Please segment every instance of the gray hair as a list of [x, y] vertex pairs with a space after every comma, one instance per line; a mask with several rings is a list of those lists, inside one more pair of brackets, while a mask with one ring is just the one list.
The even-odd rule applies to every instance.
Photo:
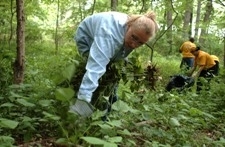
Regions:
[[156, 17], [154, 12], [149, 12], [143, 15], [130, 15], [128, 19], [127, 24], [129, 26], [131, 26], [137, 29], [144, 29], [146, 32], [147, 35], [148, 33], [151, 37], [155, 36], [155, 35], [158, 30], [158, 26], [156, 22]]

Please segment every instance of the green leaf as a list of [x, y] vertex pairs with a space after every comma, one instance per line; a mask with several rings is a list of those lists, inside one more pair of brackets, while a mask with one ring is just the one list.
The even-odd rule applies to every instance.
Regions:
[[82, 137], [80, 138], [91, 144], [96, 145], [104, 145], [106, 142], [107, 144], [107, 142], [101, 139], [94, 137]]
[[214, 142], [219, 143], [225, 144], [225, 139], [223, 137], [219, 137], [221, 138], [217, 141]]
[[107, 124], [98, 124], [99, 127], [103, 129], [113, 129], [113, 127]]
[[69, 80], [71, 79], [74, 74], [75, 70], [75, 65], [73, 64], [71, 64], [63, 71], [62, 75], [63, 73], [63, 77]]
[[0, 118], [0, 127], [8, 128], [13, 129], [15, 129], [19, 123], [19, 122], [7, 119], [3, 118]]
[[202, 111], [196, 108], [190, 108], [189, 112], [191, 116], [197, 116], [202, 115]]
[[63, 101], [67, 101], [71, 99], [74, 95], [75, 93], [73, 89], [69, 88], [60, 88], [58, 89], [57, 89], [55, 93], [56, 99]]
[[121, 127], [122, 125], [122, 124], [121, 120], [115, 120], [107, 122], [107, 124], [110, 124], [112, 126]]
[[36, 105], [32, 103], [31, 103], [26, 100], [21, 98], [22, 99], [17, 99], [16, 101], [22, 105], [28, 107], [34, 107]]
[[203, 115], [207, 116], [207, 117], [212, 119], [216, 119], [214, 116], [208, 113], [203, 112]]
[[127, 105], [128, 104], [120, 100], [118, 100], [113, 106], [112, 104], [112, 108], [115, 110], [119, 111], [120, 113], [124, 113], [129, 111], [131, 108]]
[[187, 120], [189, 118], [183, 115], [178, 115], [178, 118], [181, 119]]
[[15, 141], [14, 138], [7, 136], [0, 136], [0, 145], [3, 146], [7, 147], [8, 146], [12, 146]]
[[117, 130], [118, 134], [131, 136], [131, 133], [126, 129], [122, 130], [118, 130], [118, 132]]
[[175, 118], [170, 118], [169, 123], [170, 125], [175, 127], [180, 126], [180, 125], [179, 121]]
[[[109, 142], [107, 142], [104, 140], [94, 137], [81, 137], [81, 139], [82, 139], [89, 143], [89, 144], [96, 145], [103, 145], [103, 147], [117, 147], [117, 144]], [[115, 141], [119, 141], [120, 140], [119, 137], [115, 139], [113, 136], [114, 140]]]
[[11, 96], [12, 97], [17, 98], [21, 98], [22, 96], [16, 93], [12, 92], [10, 92]]
[[0, 107], [10, 107], [17, 106], [15, 104], [7, 102], [8, 103], [2, 103], [4, 104], [0, 105]]
[[157, 111], [163, 113], [164, 111], [159, 107], [161, 106], [155, 105], [153, 103], [153, 108]]
[[40, 100], [39, 103], [41, 106], [46, 107], [50, 106], [51, 104], [51, 100]]
[[60, 144], [67, 143], [69, 141], [65, 138], [60, 138], [56, 140], [56, 143]]
[[105, 142], [103, 146], [104, 147], [118, 147], [117, 144], [113, 143], [111, 143]]
[[60, 117], [56, 115], [51, 114], [47, 112], [43, 112], [43, 113], [45, 116], [46, 117], [51, 119], [52, 120], [60, 120]]
[[108, 140], [109, 142], [114, 143], [118, 142], [122, 142], [122, 137], [121, 136], [117, 136], [115, 137], [110, 137]]

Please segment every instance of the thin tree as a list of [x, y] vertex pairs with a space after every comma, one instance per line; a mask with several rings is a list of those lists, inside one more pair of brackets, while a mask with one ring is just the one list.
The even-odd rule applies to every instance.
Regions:
[[111, 9], [112, 11], [116, 11], [117, 10], [118, 0], [111, 0]]
[[165, 1], [165, 17], [167, 18], [165, 18], [168, 30], [167, 28], [167, 32], [166, 34], [167, 38], [167, 42], [169, 45], [169, 55], [172, 51], [172, 44], [173, 40], [172, 27], [169, 26], [172, 26], [173, 22], [173, 12], [171, 6], [170, 1]]
[[225, 67], [225, 35], [224, 37], [224, 69]]
[[[148, 12], [147, 11], [150, 7], [149, 8], [149, 4], [148, 0], [142, 0], [142, 7], [140, 11], [140, 14], [144, 13]], [[151, 4], [151, 3], [150, 2], [150, 4]]]
[[205, 42], [205, 38], [207, 34], [207, 27], [209, 26], [210, 22], [210, 16], [212, 15], [213, 11], [213, 7], [212, 0], [208, 0], [206, 6], [204, 17], [203, 19], [204, 25], [201, 29], [202, 29], [201, 32], [200, 36], [199, 41], [200, 44], [204, 44]]
[[17, 36], [16, 41], [17, 45], [16, 50], [17, 48], [17, 55], [15, 60], [13, 69], [14, 71], [14, 82], [15, 84], [19, 84], [23, 83], [24, 79], [25, 61], [25, 37], [24, 33], [25, 27], [24, 7], [24, 1], [22, 0], [16, 0], [16, 4], [17, 22]]
[[188, 0], [184, 2], [185, 4], [185, 9], [183, 21], [183, 31], [184, 31], [183, 33], [183, 37], [185, 38], [189, 38], [187, 37], [191, 36], [192, 21], [193, 9], [193, 0]]
[[15, 12], [13, 8], [13, 0], [11, 0], [10, 3], [10, 9], [11, 13], [10, 22], [10, 33], [8, 41], [9, 48], [10, 47], [14, 32], [13, 31], [13, 20]]
[[201, 8], [201, 0], [198, 0], [197, 5], [196, 19], [196, 20], [195, 24], [196, 22], [195, 29], [195, 33], [194, 37], [197, 38], [198, 37], [199, 29], [200, 20]]
[[57, 0], [57, 16], [56, 20], [55, 33], [55, 54], [59, 53], [58, 52], [59, 46], [59, 39], [58, 32], [59, 24], [59, 20], [60, 6], [60, 0]]

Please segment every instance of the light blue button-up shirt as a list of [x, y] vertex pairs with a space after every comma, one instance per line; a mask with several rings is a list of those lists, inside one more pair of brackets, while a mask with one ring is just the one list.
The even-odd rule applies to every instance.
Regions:
[[82, 82], [79, 89], [78, 95], [78, 99], [81, 99], [90, 102], [92, 97], [92, 93], [95, 91], [98, 86], [98, 81], [101, 77], [106, 71], [106, 66], [110, 61], [114, 61], [125, 58], [132, 50], [126, 49], [125, 50], [123, 46], [124, 42], [124, 37], [127, 29], [126, 24], [128, 18], [127, 14], [116, 12], [102, 12], [89, 16], [82, 21], [78, 27], [75, 38], [78, 49], [81, 55], [88, 55], [88, 58], [86, 66], [86, 72], [83, 77]]

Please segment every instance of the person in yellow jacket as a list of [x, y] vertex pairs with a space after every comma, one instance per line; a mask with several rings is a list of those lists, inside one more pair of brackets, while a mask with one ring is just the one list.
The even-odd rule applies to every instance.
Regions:
[[219, 72], [219, 62], [220, 62], [218, 57], [215, 55], [211, 55], [211, 56], [214, 60], [216, 64], [216, 70], [215, 75], [218, 76]]
[[194, 45], [194, 41], [195, 41], [193, 37], [190, 37], [189, 40], [184, 42], [181, 46], [179, 50], [179, 51], [182, 55], [182, 60], [180, 66], [181, 69], [183, 66], [184, 64], [187, 70], [188, 70], [193, 67], [194, 60], [194, 56], [191, 52], [191, 49], [196, 47], [195, 43]]
[[[204, 85], [207, 86], [207, 91], [209, 88], [209, 83], [212, 78], [213, 78], [216, 73], [217, 69], [218, 71], [216, 64], [214, 60], [211, 56], [211, 55], [204, 51], [200, 50], [200, 46], [196, 46], [198, 47], [192, 49], [191, 53], [195, 56], [194, 65], [192, 69], [190, 70], [189, 75], [190, 76], [192, 76], [194, 78], [198, 78], [197, 83], [197, 93], [199, 93], [202, 89], [203, 84], [200, 80], [199, 77], [203, 77], [204, 78], [208, 81], [208, 85]], [[196, 68], [198, 70], [195, 72]]]

